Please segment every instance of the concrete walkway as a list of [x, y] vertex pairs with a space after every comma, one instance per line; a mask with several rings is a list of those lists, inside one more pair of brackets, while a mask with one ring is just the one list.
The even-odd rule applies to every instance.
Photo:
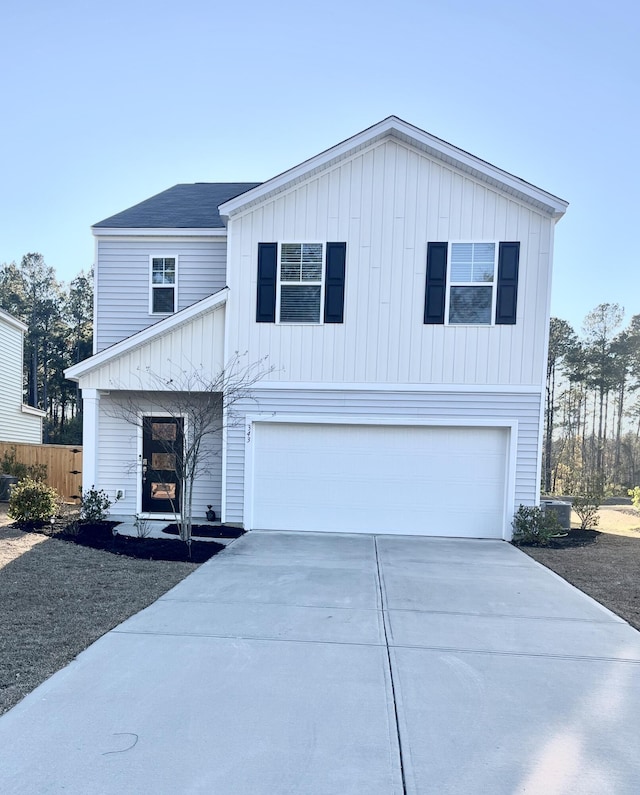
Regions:
[[154, 604], [100, 639], [0, 720], [0, 793], [154, 793], [390, 795], [394, 793], [592, 794], [640, 793], [640, 635], [620, 619], [505, 542], [377, 536], [254, 533], [241, 538]]

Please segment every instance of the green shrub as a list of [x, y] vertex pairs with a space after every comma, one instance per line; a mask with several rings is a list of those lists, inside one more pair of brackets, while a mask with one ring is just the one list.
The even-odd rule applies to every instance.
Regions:
[[9, 503], [8, 515], [20, 524], [49, 521], [55, 517], [57, 512], [59, 496], [53, 488], [40, 481], [26, 477], [12, 488]]
[[628, 489], [628, 494], [632, 499], [633, 507], [640, 510], [640, 486], [636, 486], [632, 489]]
[[594, 493], [587, 493], [573, 497], [572, 504], [572, 508], [578, 516], [581, 522], [581, 529], [595, 528], [599, 522], [599, 517], [598, 512], [601, 502], [600, 496]]
[[520, 505], [514, 517], [512, 524], [513, 530], [513, 543], [518, 544], [546, 545], [551, 537], [561, 530], [558, 518], [554, 511], [546, 513], [541, 507]]
[[94, 524], [106, 520], [109, 509], [112, 503], [105, 491], [96, 489], [93, 485], [91, 488], [81, 494], [80, 518], [81, 522]]
[[3, 473], [18, 478], [19, 481], [27, 477], [37, 481], [45, 481], [47, 477], [47, 464], [39, 464], [27, 465], [17, 460], [16, 451], [16, 447], [14, 446], [9, 450], [5, 451], [0, 462], [0, 468]]

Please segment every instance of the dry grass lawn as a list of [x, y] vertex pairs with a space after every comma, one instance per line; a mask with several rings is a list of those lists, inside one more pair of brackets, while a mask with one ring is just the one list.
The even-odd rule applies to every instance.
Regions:
[[[593, 534], [593, 541], [584, 545], [559, 548], [545, 547], [521, 547], [525, 552], [598, 601], [629, 622], [634, 627], [640, 631], [640, 512], [629, 505], [621, 506], [603, 506], [599, 512], [598, 532]], [[579, 518], [572, 513], [572, 526], [580, 527]]]
[[91, 643], [131, 615], [144, 608], [197, 568], [196, 564], [182, 562], [148, 561], [120, 556], [59, 540], [21, 531], [7, 525], [6, 504], [0, 511], [0, 546], [0, 714], [7, 710], [49, 676], [69, 662]]

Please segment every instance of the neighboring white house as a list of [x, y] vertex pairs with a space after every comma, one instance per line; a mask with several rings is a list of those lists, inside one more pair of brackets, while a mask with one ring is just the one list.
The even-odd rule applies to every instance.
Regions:
[[[178, 185], [92, 227], [96, 239], [94, 356], [66, 371], [82, 388], [84, 403], [84, 483], [124, 494], [117, 511], [163, 517], [167, 504], [153, 499], [143, 463], [152, 453], [150, 434], [167, 432], [157, 398], [158, 380], [195, 367], [213, 375], [240, 350], [251, 363], [265, 359], [273, 369], [253, 390], [253, 398], [235, 406], [243, 421], [231, 424], [218, 441], [218, 466], [197, 484], [196, 515], [212, 503], [226, 521], [257, 529], [363, 532], [510, 538], [512, 516], [519, 503], [536, 504], [539, 498], [543, 390], [547, 347], [554, 229], [568, 203], [395, 117], [391, 117], [265, 183]], [[118, 411], [132, 394], [147, 418], [144, 433], [136, 433]]]
[[42, 443], [42, 421], [46, 413], [23, 403], [23, 360], [24, 336], [28, 326], [0, 308], [0, 441], [22, 443]]

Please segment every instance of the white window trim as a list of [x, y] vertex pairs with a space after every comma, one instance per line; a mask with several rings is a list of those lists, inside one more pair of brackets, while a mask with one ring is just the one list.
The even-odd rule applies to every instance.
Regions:
[[[178, 292], [179, 270], [179, 255], [174, 253], [157, 253], [149, 255], [149, 302], [148, 307], [149, 315], [156, 317], [168, 317], [174, 314], [178, 311]], [[174, 285], [154, 285], [152, 280], [153, 276], [153, 259], [166, 259], [171, 258], [175, 260], [175, 280]], [[153, 291], [154, 287], [168, 287], [172, 286], [174, 291], [174, 308], [173, 312], [153, 312]]]
[[[286, 326], [312, 326], [312, 327], [324, 325], [324, 305], [326, 270], [326, 259], [327, 245], [326, 241], [314, 239], [306, 239], [302, 240], [286, 240], [278, 243], [277, 256], [276, 304], [276, 324]], [[301, 284], [299, 285], [317, 286], [318, 282], [313, 281], [303, 282], [281, 282], [281, 251], [283, 245], [304, 245], [307, 244], [316, 244], [322, 246], [322, 265], [320, 285], [320, 297], [319, 318], [319, 322], [285, 321], [280, 321], [281, 288], [283, 286]]]
[[[499, 241], [494, 240], [474, 239], [467, 240], [454, 240], [448, 242], [447, 259], [446, 289], [445, 298], [445, 325], [457, 328], [487, 328], [495, 326], [495, 319], [497, 296], [499, 245]], [[494, 244], [494, 277], [493, 282], [456, 282], [452, 283], [451, 278], [452, 246], [455, 244]], [[449, 323], [450, 296], [451, 287], [469, 287], [492, 286], [492, 295], [490, 323]]]

